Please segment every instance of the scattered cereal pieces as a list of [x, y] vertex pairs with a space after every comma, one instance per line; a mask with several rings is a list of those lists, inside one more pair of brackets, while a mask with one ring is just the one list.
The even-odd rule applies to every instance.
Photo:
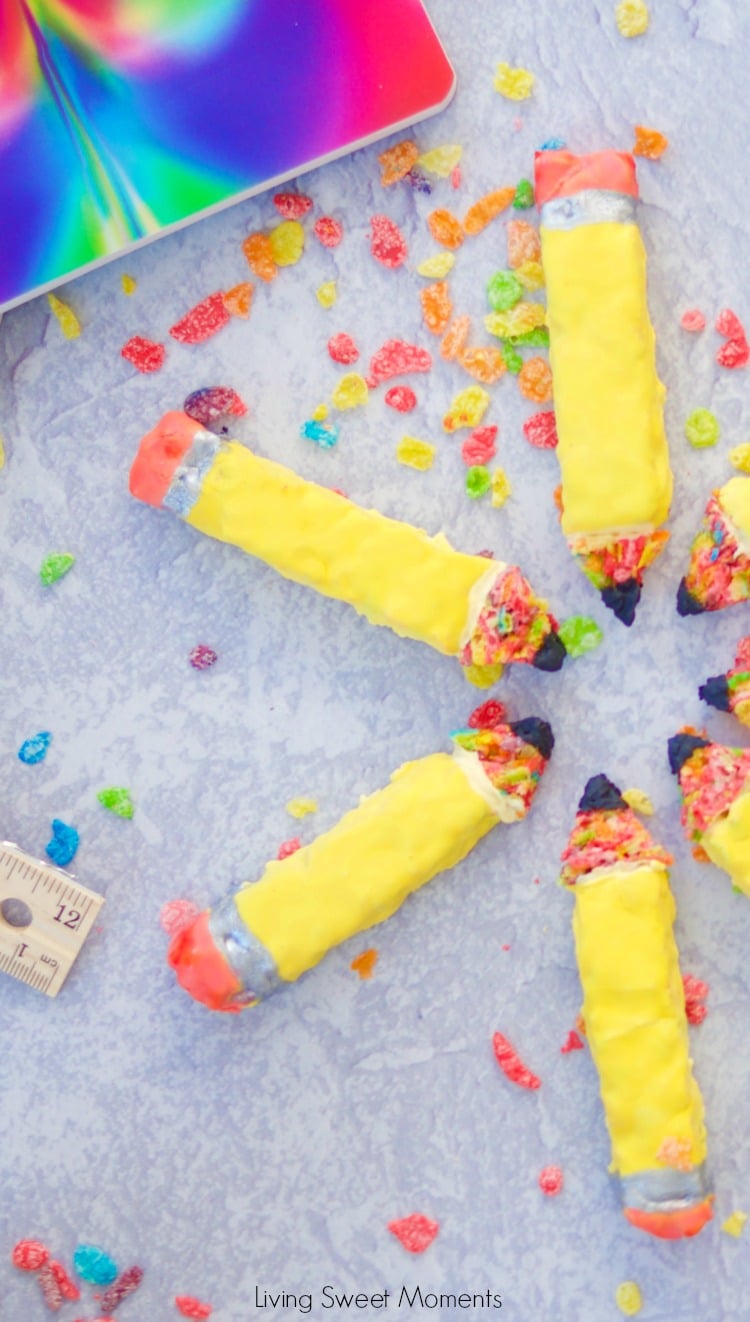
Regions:
[[545, 309], [541, 304], [522, 301], [506, 312], [489, 312], [484, 319], [484, 324], [489, 333], [500, 339], [513, 339], [543, 325], [545, 320]]
[[277, 855], [277, 860], [281, 861], [295, 853], [302, 847], [301, 840], [297, 837], [293, 837], [283, 842], [280, 846]]
[[543, 359], [539, 357], [529, 358], [524, 364], [519, 374], [519, 389], [524, 398], [540, 403], [545, 403], [551, 401], [553, 392], [552, 373], [549, 364]]
[[513, 67], [501, 61], [497, 66], [494, 82], [494, 89], [507, 99], [518, 101], [526, 99], [532, 95], [535, 81], [534, 75], [529, 71], [520, 67]]
[[286, 805], [286, 811], [293, 817], [297, 819], [301, 819], [307, 815], [317, 812], [318, 808], [318, 804], [316, 800], [311, 798], [300, 797], [289, 801]]
[[336, 445], [340, 434], [338, 426], [334, 423], [312, 418], [302, 423], [300, 427], [300, 438], [310, 440], [324, 448], [331, 448]]
[[488, 469], [483, 466], [472, 466], [467, 470], [465, 481], [465, 489], [470, 498], [477, 499], [486, 494], [489, 490], [492, 483], [492, 479]]
[[596, 649], [603, 640], [603, 632], [593, 618], [584, 615], [570, 616], [561, 623], [558, 632], [567, 652], [570, 657], [580, 657]]
[[313, 202], [310, 196], [290, 191], [274, 194], [273, 203], [280, 215], [286, 220], [301, 221], [312, 208]]
[[439, 1232], [439, 1224], [431, 1220], [422, 1214], [414, 1213], [408, 1217], [390, 1222], [387, 1228], [399, 1241], [406, 1250], [415, 1254], [424, 1252], [431, 1244]]
[[73, 1263], [76, 1273], [86, 1282], [97, 1285], [110, 1285], [116, 1278], [118, 1274], [116, 1264], [106, 1252], [97, 1246], [91, 1245], [78, 1245], [74, 1252]]
[[81, 333], [81, 325], [72, 308], [52, 293], [48, 293], [47, 297], [49, 305], [59, 324], [66, 339], [74, 339], [79, 337]]
[[535, 205], [535, 197], [532, 183], [527, 179], [522, 179], [517, 185], [512, 205], [516, 209], [529, 209]]
[[135, 809], [129, 790], [123, 787], [108, 787], [97, 793], [97, 799], [107, 810], [120, 817], [127, 819], [132, 819]]
[[238, 284], [227, 291], [223, 292], [222, 297], [225, 308], [229, 314], [244, 319], [249, 317], [254, 290], [252, 283], [245, 281]]
[[555, 1196], [561, 1192], [563, 1187], [563, 1173], [560, 1167], [552, 1165], [546, 1167], [541, 1171], [538, 1181], [541, 1191], [548, 1196]]
[[361, 980], [371, 980], [378, 957], [378, 951], [374, 948], [368, 948], [353, 959], [350, 966], [352, 970], [358, 973]]
[[304, 250], [305, 242], [305, 232], [298, 220], [284, 220], [271, 231], [268, 237], [271, 250], [275, 262], [278, 267], [284, 267], [296, 264], [300, 259]]
[[515, 195], [515, 187], [505, 187], [493, 191], [480, 198], [469, 208], [463, 221], [463, 227], [465, 234], [473, 236], [481, 232], [504, 210], [511, 204]]
[[462, 350], [458, 355], [458, 361], [462, 368], [466, 371], [475, 379], [487, 386], [496, 383], [507, 370], [505, 360], [500, 349], [488, 346], [472, 346]]
[[705, 328], [706, 322], [705, 316], [699, 309], [693, 308], [685, 311], [681, 318], [681, 324], [682, 328], [689, 332], [694, 333], [700, 332]]
[[212, 1306], [193, 1297], [189, 1296], [176, 1296], [174, 1302], [179, 1312], [185, 1317], [192, 1319], [208, 1319], [213, 1311]]
[[514, 219], [508, 223], [507, 230], [508, 264], [510, 268], [516, 270], [527, 262], [541, 262], [541, 243], [539, 234], [535, 227], [526, 221]]
[[471, 319], [469, 315], [463, 314], [450, 322], [441, 341], [440, 348], [440, 356], [448, 360], [457, 358], [463, 350], [467, 340], [471, 324]]
[[396, 449], [397, 460], [402, 464], [420, 471], [426, 471], [432, 467], [435, 454], [435, 447], [427, 442], [411, 436], [403, 436]]
[[50, 1261], [41, 1266], [37, 1278], [45, 1304], [50, 1311], [56, 1311], [62, 1306], [63, 1296], [61, 1288]]
[[462, 458], [468, 466], [480, 466], [488, 463], [494, 456], [496, 452], [496, 439], [498, 431], [497, 425], [487, 425], [489, 426], [475, 428], [462, 444], [461, 451]]
[[328, 309], [335, 304], [337, 297], [337, 287], [335, 281], [327, 281], [320, 285], [316, 291], [316, 297], [321, 307]]
[[359, 350], [351, 336], [345, 332], [340, 332], [329, 339], [327, 345], [328, 352], [333, 361], [347, 365], [356, 362], [360, 355]]
[[446, 280], [430, 285], [420, 291], [419, 295], [422, 308], [422, 314], [425, 325], [433, 334], [443, 334], [451, 320], [453, 308], [448, 285]]
[[67, 574], [75, 562], [75, 557], [69, 553], [57, 553], [45, 557], [40, 567], [39, 573], [41, 582], [45, 586], [50, 586]]
[[13, 1265], [21, 1270], [33, 1272], [39, 1270], [50, 1258], [49, 1250], [39, 1241], [33, 1240], [20, 1240], [13, 1248], [11, 1258]]
[[654, 813], [654, 807], [652, 802], [648, 795], [643, 790], [636, 788], [631, 788], [626, 790], [622, 793], [622, 797], [631, 809], [637, 813], [644, 816], [652, 816]]
[[105, 1290], [100, 1301], [100, 1306], [104, 1314], [110, 1314], [125, 1299], [135, 1292], [142, 1282], [144, 1272], [140, 1266], [135, 1265], [122, 1272], [120, 1276]]
[[463, 148], [459, 145], [444, 145], [433, 149], [419, 156], [416, 163], [425, 170], [442, 178], [448, 178], [459, 163], [463, 153]]
[[575, 1029], [571, 1029], [568, 1034], [564, 1043], [560, 1049], [561, 1054], [567, 1054], [574, 1051], [584, 1049], [584, 1043]]
[[441, 208], [433, 211], [427, 217], [427, 224], [431, 234], [435, 241], [452, 250], [459, 248], [464, 241], [464, 232], [461, 223], [455, 215], [447, 209]]
[[417, 273], [425, 277], [441, 280], [450, 273], [455, 263], [455, 255], [449, 251], [444, 251], [424, 260], [417, 268]]
[[494, 508], [502, 508], [512, 493], [511, 485], [506, 473], [502, 468], [498, 467], [492, 474], [491, 485], [491, 503]]
[[18, 752], [18, 759], [28, 765], [35, 765], [42, 761], [46, 756], [52, 737], [51, 733], [47, 731], [42, 731], [24, 741]]
[[200, 911], [192, 901], [182, 898], [178, 898], [167, 902], [162, 906], [159, 916], [160, 925], [171, 939], [191, 925], [199, 915]]
[[166, 357], [166, 350], [164, 345], [141, 336], [132, 336], [121, 349], [121, 356], [131, 363], [137, 370], [144, 374], [155, 372], [162, 367]]
[[387, 149], [377, 157], [381, 168], [381, 184], [387, 187], [403, 179], [415, 165], [419, 157], [419, 150], [416, 144], [409, 139], [398, 143]]
[[331, 395], [331, 400], [335, 408], [339, 410], [348, 410], [367, 403], [369, 392], [367, 382], [359, 373], [346, 373], [338, 382]]
[[697, 978], [691, 974], [687, 973], [682, 975], [682, 979], [685, 998], [685, 1009], [688, 1022], [694, 1026], [700, 1025], [709, 1013], [705, 1002], [710, 990], [709, 985], [704, 981]]
[[182, 318], [170, 328], [169, 333], [173, 338], [184, 344], [199, 344], [210, 338], [230, 322], [231, 317], [224, 304], [223, 293], [219, 291], [209, 296], [196, 305]]
[[558, 443], [558, 437], [556, 429], [555, 411], [544, 411], [532, 415], [524, 421], [523, 426], [524, 435], [529, 444], [539, 449], [555, 449]]
[[183, 402], [183, 412], [196, 421], [203, 427], [221, 433], [222, 429], [215, 426], [216, 423], [228, 416], [244, 416], [247, 412], [247, 407], [239, 395], [231, 387], [217, 386], [215, 387], [204, 387], [191, 393]]
[[55, 865], [62, 868], [66, 867], [73, 859], [79, 846], [80, 837], [76, 829], [59, 819], [53, 819], [51, 826], [52, 832], [52, 838], [45, 847], [45, 852]]
[[649, 24], [649, 10], [644, 0], [620, 0], [615, 11], [616, 24], [621, 35], [629, 38], [636, 37], [645, 33]]
[[493, 274], [487, 284], [487, 297], [490, 307], [497, 312], [507, 311], [513, 307], [523, 298], [523, 288], [517, 277], [510, 270], [500, 270]]
[[340, 222], [329, 216], [324, 216], [317, 219], [313, 228], [314, 235], [324, 247], [333, 248], [339, 245], [343, 238], [343, 228]]
[[135, 291], [137, 287], [137, 282], [132, 276], [124, 272], [121, 276], [121, 286], [123, 291], [126, 296], [131, 296]]
[[615, 1301], [620, 1311], [626, 1316], [636, 1316], [642, 1309], [642, 1294], [637, 1284], [632, 1281], [625, 1281], [618, 1286], [615, 1295]]
[[501, 1033], [497, 1032], [493, 1035], [492, 1041], [495, 1057], [502, 1071], [509, 1080], [521, 1087], [531, 1090], [535, 1090], [541, 1087], [541, 1080], [524, 1065], [518, 1054], [507, 1039]]
[[417, 403], [417, 398], [415, 392], [408, 386], [404, 385], [400, 385], [391, 388], [387, 391], [384, 397], [384, 401], [386, 405], [401, 413], [407, 413], [413, 410]]
[[706, 448], [714, 446], [718, 442], [720, 435], [720, 429], [718, 421], [715, 415], [705, 408], [698, 408], [691, 413], [685, 422], [685, 436], [693, 448]]
[[473, 729], [490, 729], [498, 727], [506, 721], [506, 707], [496, 699], [489, 699], [473, 710], [468, 720], [468, 726]]
[[648, 128], [637, 124], [634, 129], [635, 139], [633, 150], [634, 155], [654, 160], [659, 159], [665, 152], [669, 144], [668, 138], [657, 130]]
[[218, 655], [215, 650], [205, 644], [197, 644], [189, 653], [188, 658], [190, 665], [194, 668], [200, 671], [205, 671], [214, 665], [218, 659]]
[[368, 384], [371, 389], [394, 376], [417, 372], [426, 372], [432, 369], [432, 358], [429, 352], [421, 347], [402, 340], [390, 339], [374, 354], [370, 361], [368, 372]]
[[269, 236], [261, 232], [256, 232], [247, 236], [242, 245], [242, 250], [251, 269], [257, 277], [265, 282], [269, 282], [276, 278], [278, 270]]
[[408, 254], [408, 246], [398, 226], [386, 216], [382, 214], [376, 214], [370, 218], [371, 235], [370, 240], [370, 250], [373, 257], [382, 265], [390, 269], [396, 269], [404, 263]]
[[730, 462], [733, 467], [742, 472], [750, 474], [750, 443], [744, 443], [731, 450], [728, 457]]
[[456, 395], [443, 419], [443, 426], [445, 431], [452, 432], [460, 428], [468, 427], [473, 429], [479, 425], [490, 403], [490, 395], [480, 386], [476, 385], [467, 388]]
[[721, 1230], [726, 1233], [736, 1238], [741, 1236], [748, 1218], [748, 1214], [738, 1210], [730, 1214], [731, 1215], [721, 1224]]

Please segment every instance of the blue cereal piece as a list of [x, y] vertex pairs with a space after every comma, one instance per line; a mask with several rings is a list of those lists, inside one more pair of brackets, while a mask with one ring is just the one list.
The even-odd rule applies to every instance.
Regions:
[[76, 1273], [86, 1282], [96, 1285], [109, 1285], [116, 1279], [118, 1272], [116, 1264], [101, 1248], [91, 1245], [78, 1245], [73, 1256], [73, 1263]]
[[52, 737], [51, 733], [45, 731], [39, 733], [24, 741], [18, 752], [18, 758], [27, 765], [34, 765], [42, 761], [46, 756]]
[[566, 146], [565, 142], [562, 138], [556, 137], [550, 137], [541, 144], [538, 150], [543, 151], [561, 150]]
[[332, 448], [337, 442], [339, 438], [339, 429], [336, 424], [310, 419], [304, 422], [299, 429], [301, 438], [310, 440], [324, 448]]
[[53, 819], [52, 824], [53, 835], [46, 847], [46, 853], [55, 865], [64, 868], [71, 862], [77, 851], [79, 844], [79, 835], [76, 829], [59, 819]]

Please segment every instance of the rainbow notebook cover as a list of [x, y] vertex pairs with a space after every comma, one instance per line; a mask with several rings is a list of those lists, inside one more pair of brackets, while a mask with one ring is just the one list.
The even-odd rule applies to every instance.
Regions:
[[125, 250], [442, 109], [454, 92], [454, 74], [420, 0], [0, 0], [0, 311]]

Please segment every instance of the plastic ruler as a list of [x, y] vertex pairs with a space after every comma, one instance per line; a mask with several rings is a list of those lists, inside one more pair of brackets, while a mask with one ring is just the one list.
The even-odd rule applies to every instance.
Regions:
[[63, 984], [99, 913], [105, 898], [79, 884], [68, 872], [30, 857], [12, 843], [2, 842], [0, 846], [0, 971], [54, 998]]

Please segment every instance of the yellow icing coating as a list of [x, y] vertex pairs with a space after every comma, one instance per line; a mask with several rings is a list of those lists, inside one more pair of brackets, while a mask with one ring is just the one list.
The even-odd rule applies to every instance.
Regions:
[[744, 477], [739, 476], [730, 479], [719, 491], [719, 503], [737, 530], [747, 538], [750, 538], [750, 482]]
[[566, 535], [654, 530], [666, 519], [672, 494], [672, 478], [663, 419], [664, 388], [656, 374], [653, 332], [646, 299], [646, 255], [636, 224], [607, 222], [579, 226], [570, 230], [541, 229], [543, 260], [548, 293], [548, 322], [563, 495], [562, 529]]
[[239, 547], [266, 562], [288, 578], [352, 605], [373, 624], [387, 625], [399, 635], [426, 642], [446, 655], [457, 656], [462, 646], [472, 589], [493, 566], [489, 560], [455, 551], [443, 536], [430, 537], [423, 531], [358, 506], [334, 492], [307, 481], [275, 462], [257, 456], [239, 443], [231, 442], [217, 454], [186, 521], [206, 534]]
[[440, 753], [406, 764], [394, 773], [388, 786], [364, 799], [357, 808], [345, 815], [335, 827], [281, 862], [270, 862], [259, 882], [241, 889], [236, 896], [236, 906], [244, 922], [272, 955], [281, 978], [291, 982], [317, 963], [331, 948], [392, 915], [409, 895], [440, 872], [457, 864], [499, 820], [450, 754]]
[[745, 791], [734, 800], [728, 813], [711, 826], [703, 835], [701, 844], [711, 861], [728, 873], [734, 886], [750, 897], [750, 791]]
[[702, 1099], [692, 1074], [683, 989], [673, 931], [675, 907], [665, 867], [647, 864], [631, 870], [610, 870], [574, 887], [576, 903], [573, 924], [579, 969], [584, 995], [583, 1009], [587, 1038], [599, 1075], [601, 1093], [612, 1146], [612, 1170], [622, 1177], [665, 1166], [656, 1156], [666, 1139], [689, 1142], [694, 1166], [705, 1160], [706, 1144]]

